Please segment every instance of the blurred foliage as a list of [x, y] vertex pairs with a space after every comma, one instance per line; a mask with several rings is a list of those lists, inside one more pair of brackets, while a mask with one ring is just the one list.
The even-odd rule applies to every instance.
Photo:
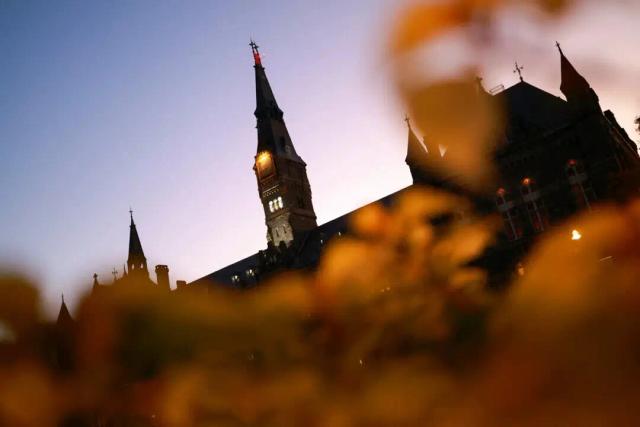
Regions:
[[[401, 10], [394, 24], [389, 43], [388, 53], [397, 90], [414, 122], [434, 147], [438, 145], [447, 149], [447, 162], [436, 162], [432, 157], [429, 167], [446, 177], [476, 192], [494, 191], [495, 170], [492, 161], [492, 155], [504, 127], [504, 109], [495, 98], [488, 95], [479, 87], [478, 70], [482, 55], [491, 47], [496, 19], [504, 9], [516, 7], [527, 8], [544, 12], [537, 18], [544, 20], [567, 11], [573, 0], [450, 0], [428, 1], [410, 1]], [[442, 67], [451, 58], [442, 58], [442, 49], [428, 49], [445, 44], [452, 55], [463, 46], [468, 57], [464, 65], [448, 64], [451, 68], [445, 76], [441, 75]]]
[[[390, 209], [371, 204], [352, 216], [352, 234], [330, 240], [317, 271], [285, 274], [249, 291], [187, 289], [171, 293], [135, 284], [85, 296], [76, 311], [75, 321], [54, 325], [44, 319], [36, 287], [16, 277], [0, 278], [0, 426], [235, 426], [258, 425], [361, 426], [636, 425], [640, 344], [640, 248], [640, 201], [621, 207], [605, 207], [557, 228], [538, 244], [511, 286], [500, 295], [488, 291], [486, 274], [472, 263], [492, 243], [498, 226], [494, 218], [477, 216], [470, 201], [438, 191], [417, 189], [401, 193]], [[398, 87], [415, 119], [435, 140], [447, 146], [451, 167], [460, 183], [477, 191], [490, 184], [492, 176], [490, 158], [492, 136], [501, 120], [498, 107], [476, 94], [471, 72], [446, 81], [412, 83], [402, 71], [403, 57], [447, 30], [474, 22], [489, 26], [491, 14], [511, 0], [461, 0], [415, 3], [401, 14], [391, 40], [391, 56], [398, 62]], [[566, 1], [535, 1], [545, 12], [558, 13], [568, 6]], [[571, 240], [573, 229], [581, 230], [581, 240]]]
[[[83, 298], [73, 324], [53, 326], [42, 320], [35, 288], [12, 277], [1, 280], [3, 334], [1, 343], [0, 424], [15, 426], [96, 425], [200, 426], [285, 425], [351, 426], [480, 425], [631, 425], [639, 422], [636, 410], [640, 320], [640, 249], [640, 200], [622, 208], [601, 208], [597, 213], [572, 220], [571, 227], [557, 227], [537, 248], [524, 265], [526, 270], [504, 294], [488, 293], [483, 272], [468, 265], [492, 240], [495, 223], [462, 210], [468, 204], [447, 194], [422, 189], [404, 193], [389, 210], [372, 204], [353, 217], [354, 234], [331, 241], [317, 273], [287, 274], [250, 291], [188, 289], [170, 293], [142, 285], [114, 288]], [[70, 364], [61, 366], [47, 340], [57, 329], [73, 335]], [[581, 230], [581, 240], [571, 240], [573, 227]]]

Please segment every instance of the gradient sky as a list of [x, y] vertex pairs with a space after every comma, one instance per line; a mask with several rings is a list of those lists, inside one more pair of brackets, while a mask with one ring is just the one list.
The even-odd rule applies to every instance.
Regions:
[[[0, 268], [25, 271], [42, 286], [50, 308], [56, 307], [63, 291], [71, 302], [90, 285], [94, 271], [108, 284], [112, 267], [121, 270], [128, 253], [128, 208], [132, 206], [149, 266], [169, 264], [171, 280], [194, 280], [266, 246], [264, 220], [252, 167], [256, 147], [254, 78], [248, 37], [258, 40], [267, 72], [297, 150], [306, 161], [318, 220], [320, 224], [411, 183], [404, 163], [406, 135], [402, 108], [396, 97], [383, 59], [384, 43], [397, 1], [386, 0], [330, 1], [174, 1], [90, 2], [65, 0], [34, 2], [0, 0]], [[622, 12], [615, 1], [603, 6], [594, 1], [558, 24], [534, 25], [515, 12], [501, 18], [495, 48], [485, 56], [485, 85], [514, 85], [513, 60], [524, 63], [526, 80], [554, 94], [559, 94], [559, 61], [553, 43], [560, 39], [568, 56], [598, 92], [604, 108], [611, 108], [631, 134], [634, 114], [640, 113], [640, 53], [637, 43], [638, 2], [627, 3]], [[463, 54], [463, 49], [443, 53], [444, 60]]]

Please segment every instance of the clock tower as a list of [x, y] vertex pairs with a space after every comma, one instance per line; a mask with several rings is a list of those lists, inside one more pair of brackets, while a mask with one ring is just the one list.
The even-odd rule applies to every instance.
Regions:
[[279, 107], [266, 76], [257, 45], [252, 41], [250, 45], [253, 51], [256, 86], [256, 109], [254, 113], [257, 120], [258, 144], [253, 168], [256, 174], [259, 196], [264, 210], [267, 229], [267, 241], [278, 247], [283, 241], [288, 247], [298, 233], [317, 228], [316, 217], [312, 203], [311, 190], [306, 171], [306, 164], [296, 152], [284, 121], [282, 111]]

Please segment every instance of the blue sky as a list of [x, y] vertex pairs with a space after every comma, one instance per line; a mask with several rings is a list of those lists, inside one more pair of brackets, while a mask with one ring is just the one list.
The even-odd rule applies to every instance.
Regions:
[[[61, 0], [54, 2], [0, 1], [0, 268], [26, 271], [40, 284], [52, 308], [63, 291], [72, 302], [90, 283], [94, 271], [107, 283], [113, 266], [121, 270], [127, 254], [129, 205], [133, 210], [149, 265], [169, 264], [171, 278], [190, 281], [265, 247], [265, 228], [252, 167], [256, 147], [254, 82], [249, 37], [256, 38], [272, 85], [299, 154], [307, 161], [316, 212], [321, 223], [410, 184], [410, 175], [404, 164], [406, 135], [401, 104], [396, 100], [383, 58], [385, 36], [397, 2], [387, 0], [331, 1], [170, 1], [92, 2]], [[557, 94], [559, 68], [553, 42], [560, 37], [569, 56], [598, 91], [605, 108], [612, 108], [630, 132], [633, 115], [640, 112], [637, 51], [632, 13], [606, 12], [593, 21], [594, 14], [588, 10], [554, 31], [504, 24], [506, 36], [485, 70], [486, 85], [514, 84], [513, 59], [524, 61], [528, 81]], [[614, 84], [602, 65], [614, 63], [621, 76]], [[594, 25], [606, 25], [599, 34]]]

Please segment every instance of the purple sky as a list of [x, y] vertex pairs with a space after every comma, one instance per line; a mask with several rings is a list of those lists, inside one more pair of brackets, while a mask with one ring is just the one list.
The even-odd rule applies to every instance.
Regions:
[[[84, 2], [63, 0], [55, 2], [0, 1], [0, 258], [0, 268], [26, 271], [41, 284], [51, 308], [58, 305], [61, 291], [72, 301], [88, 286], [95, 271], [108, 283], [112, 267], [122, 270], [128, 246], [128, 209], [131, 204], [150, 268], [161, 263], [169, 265], [171, 281], [195, 279], [265, 247], [265, 227], [251, 164], [256, 150], [254, 79], [248, 39], [253, 36], [260, 44], [265, 66], [298, 153], [306, 160], [319, 224], [410, 184], [410, 175], [404, 164], [406, 134], [402, 108], [393, 91], [383, 53], [395, 0], [242, 2], [191, 1]], [[538, 26], [512, 10], [500, 20], [497, 43], [485, 56], [485, 86], [514, 85], [513, 60], [524, 63], [526, 81], [559, 95], [559, 63], [554, 41], [561, 40], [566, 54], [597, 90], [604, 108], [611, 108], [631, 134], [634, 115], [640, 113], [640, 54], [637, 44], [637, 1], [620, 8], [592, 2], [560, 23]], [[443, 62], [464, 61], [464, 48], [457, 46], [443, 51]]]

